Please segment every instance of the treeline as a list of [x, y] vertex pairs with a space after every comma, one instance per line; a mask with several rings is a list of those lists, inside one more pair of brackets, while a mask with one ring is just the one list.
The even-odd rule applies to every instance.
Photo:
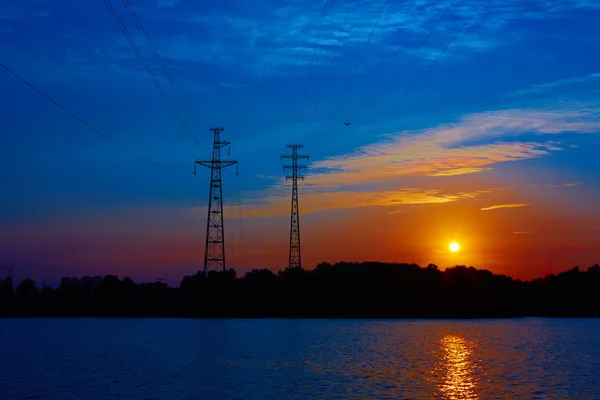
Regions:
[[97, 280], [97, 285], [75, 280], [65, 280], [56, 290], [49, 287], [37, 288], [33, 280], [25, 279], [14, 289], [10, 278], [0, 282], [0, 317], [48, 316], [80, 317], [89, 316], [118, 317], [284, 317], [375, 318], [477, 318], [535, 316], [570, 317], [600, 317], [600, 265], [595, 265], [584, 271], [577, 267], [559, 274], [525, 282], [471, 267], [458, 266], [441, 271], [434, 264], [423, 268], [415, 264], [343, 263], [321, 263], [313, 270], [294, 269], [282, 271], [276, 274], [266, 269], [250, 271], [238, 279], [234, 270], [201, 272], [183, 279], [177, 289], [160, 282], [137, 284], [127, 277], [121, 280], [113, 274]]

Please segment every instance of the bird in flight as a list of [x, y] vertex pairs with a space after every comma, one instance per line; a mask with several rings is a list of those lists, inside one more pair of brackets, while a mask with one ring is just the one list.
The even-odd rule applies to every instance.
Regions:
[[350, 122], [344, 122], [344, 125], [349, 126], [350, 124]]

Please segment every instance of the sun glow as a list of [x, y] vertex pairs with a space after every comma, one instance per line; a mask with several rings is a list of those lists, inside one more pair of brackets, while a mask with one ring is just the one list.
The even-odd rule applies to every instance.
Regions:
[[458, 243], [454, 242], [452, 242], [449, 246], [450, 251], [453, 252], [458, 252], [460, 249], [460, 247]]

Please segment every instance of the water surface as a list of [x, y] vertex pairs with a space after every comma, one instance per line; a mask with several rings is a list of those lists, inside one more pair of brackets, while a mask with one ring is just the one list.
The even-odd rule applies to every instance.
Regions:
[[567, 398], [582, 400], [600, 398], [600, 319], [528, 319], [460, 321], [316, 320], [80, 319], [0, 319], [0, 398], [5, 399], [242, 399], [390, 399], [413, 398], [481, 399], [498, 398], [529, 399]]

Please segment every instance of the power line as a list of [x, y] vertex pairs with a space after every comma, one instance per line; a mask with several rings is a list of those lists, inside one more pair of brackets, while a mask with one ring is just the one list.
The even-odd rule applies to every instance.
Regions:
[[173, 172], [179, 172], [177, 170], [167, 167], [144, 156], [123, 145], [100, 131], [56, 101], [36, 87], [24, 78], [4, 64], [0, 62], [0, 67], [1, 67], [42, 96], [53, 104], [58, 107], [71, 116], [90, 129], [124, 150], [137, 157], [160, 168]]
[[[379, 14], [373, 27], [371, 31], [367, 41], [364, 46], [360, 56], [346, 85], [343, 93], [339, 100], [335, 109], [332, 115], [335, 115], [342, 101], [346, 95], [349, 87], [356, 73], [358, 66], [360, 63], [371, 40], [373, 34], [380, 20], [384, 10], [389, 0], [385, 0]], [[325, 135], [329, 132], [329, 126], [331, 125], [331, 121], [328, 125], [327, 132], [326, 130]], [[330, 121], [334, 120], [332, 118]]]
[[405, 94], [400, 100], [385, 117], [369, 135], [370, 136], [377, 130], [381, 127], [381, 126], [400, 106], [406, 98], [421, 80], [424, 76], [439, 59], [445, 52], [476, 14], [484, 4], [487, 0], [482, 0], [478, 7], [474, 11], [465, 22], [460, 29], [447, 44], [444, 48], [422, 73], [418, 79], [408, 90]]
[[292, 134], [292, 139], [295, 134], [297, 125], [299, 118], [300, 112], [302, 108], [302, 104], [306, 94], [308, 84], [314, 63], [316, 52], [320, 39], [322, 27], [327, 6], [329, 0], [326, 0], [324, 4], [321, 20], [319, 28], [317, 40], [313, 48], [313, 53], [311, 63], [307, 75], [304, 88], [303, 94], [299, 102], [295, 121]]
[[[404, 65], [391, 84], [387, 85], [387, 88], [383, 95], [378, 97], [380, 98], [374, 107], [376, 109], [382, 102], [387, 96], [390, 92], [391, 88], [396, 84], [408, 66], [420, 51], [428, 39], [435, 30], [439, 24], [443, 19], [455, 1], [456, 0], [452, 0], [445, 9], [441, 15], [427, 35], [422, 41], [417, 49], [407, 61]], [[365, 115], [365, 116], [359, 125], [355, 128], [355, 132], [359, 131], [366, 121], [369, 115]]]
[[[338, 40], [333, 54], [328, 66], [332, 64], [337, 54], [342, 36], [343, 36], [352, 7], [354, 3], [354, 0], [351, 0], [349, 3], [348, 11], [347, 11], [343, 26], [338, 37]], [[312, 116], [312, 120], [314, 120], [322, 96], [323, 90], [323, 86], [320, 86], [319, 92]]]
[[119, 15], [110, 0], [104, 0], [104, 2], [134, 51], [142, 63], [152, 80], [171, 109], [190, 137], [199, 148], [206, 154], [207, 154], [206, 150], [199, 143], [181, 116], [172, 103], [145, 59]]
[[[389, 69], [394, 63], [407, 41], [409, 37], [411, 37], [415, 29], [418, 25], [431, 4], [433, 0], [429, 0], [421, 12], [417, 20], [413, 24], [409, 32], [405, 36], [401, 43], [398, 47], [394, 55], [390, 60], [390, 61], [384, 69], [382, 73], [379, 74], [379, 80], [375, 83], [371, 87], [374, 91], [383, 81], [385, 75]], [[359, 103], [353, 112], [349, 114], [351, 117], [346, 120], [351, 121], [361, 108], [361, 104]], [[419, 8], [417, 4], [410, 14]], [[362, 103], [370, 104], [363, 100]], [[394, 85], [391, 85], [387, 87], [389, 91], [389, 88]]]
[[146, 31], [136, 13], [129, 0], [122, 0], [124, 4], [135, 21], [144, 38], [147, 45], [153, 52], [158, 62], [158, 63], [174, 91], [177, 95], [182, 103], [186, 108], [191, 117], [193, 118], [197, 126], [198, 124], [195, 114], [181, 93], [164, 64], [160, 56], [155, 47], [150, 40], [149, 36]]

